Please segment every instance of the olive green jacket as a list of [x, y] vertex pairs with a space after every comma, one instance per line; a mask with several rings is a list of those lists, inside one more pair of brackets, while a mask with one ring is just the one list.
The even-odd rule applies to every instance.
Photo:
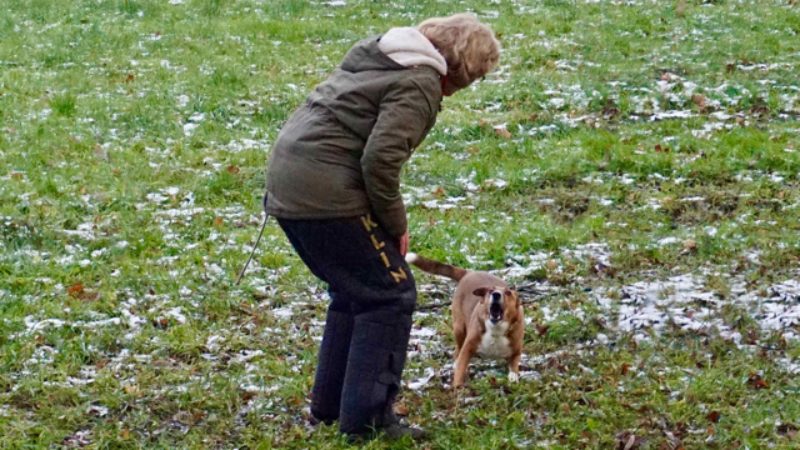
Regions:
[[440, 74], [430, 66], [404, 67], [379, 51], [377, 37], [359, 42], [349, 51], [340, 67], [314, 90], [303, 105], [296, 110], [281, 130], [270, 154], [267, 175], [267, 214], [286, 219], [319, 219], [349, 217], [372, 212], [377, 220], [391, 236], [399, 236], [407, 230], [406, 212], [399, 189], [401, 168], [435, 123], [442, 99]]

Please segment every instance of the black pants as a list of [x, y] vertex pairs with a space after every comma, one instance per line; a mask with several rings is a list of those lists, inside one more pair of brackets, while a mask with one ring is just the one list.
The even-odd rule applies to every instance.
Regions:
[[303, 261], [316, 276], [328, 284], [331, 299], [312, 394], [312, 413], [322, 421], [340, 420], [340, 428], [345, 433], [358, 434], [386, 424], [391, 416], [391, 404], [399, 389], [411, 325], [411, 316], [416, 304], [416, 286], [410, 269], [400, 253], [396, 243], [369, 215], [350, 218], [318, 220], [277, 220]]

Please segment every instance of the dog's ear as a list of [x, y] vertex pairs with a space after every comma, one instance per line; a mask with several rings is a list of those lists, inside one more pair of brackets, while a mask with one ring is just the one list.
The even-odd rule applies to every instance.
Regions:
[[507, 298], [511, 298], [515, 300], [515, 301], [519, 301], [518, 296], [516, 291], [512, 289], [506, 289], [504, 293], [504, 296]]
[[480, 297], [485, 297], [485, 296], [489, 290], [489, 288], [483, 287], [482, 287], [473, 291], [473, 295]]

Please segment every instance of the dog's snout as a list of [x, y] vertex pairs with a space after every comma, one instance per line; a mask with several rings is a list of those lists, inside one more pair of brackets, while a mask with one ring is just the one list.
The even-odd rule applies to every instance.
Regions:
[[491, 302], [489, 308], [489, 312], [490, 318], [493, 323], [496, 323], [502, 320], [503, 315], [502, 296], [500, 292], [491, 292]]

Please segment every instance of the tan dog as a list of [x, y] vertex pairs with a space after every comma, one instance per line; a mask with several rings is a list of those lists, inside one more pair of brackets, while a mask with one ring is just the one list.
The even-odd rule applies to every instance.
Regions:
[[486, 272], [470, 271], [446, 264], [426, 259], [413, 253], [408, 253], [405, 260], [426, 272], [448, 277], [458, 282], [451, 304], [453, 327], [456, 344], [453, 387], [457, 388], [463, 385], [468, 373], [468, 365], [473, 356], [506, 360], [509, 370], [508, 380], [516, 383], [519, 379], [519, 366], [523, 343], [524, 331], [523, 308], [515, 291], [509, 288], [503, 280]]

